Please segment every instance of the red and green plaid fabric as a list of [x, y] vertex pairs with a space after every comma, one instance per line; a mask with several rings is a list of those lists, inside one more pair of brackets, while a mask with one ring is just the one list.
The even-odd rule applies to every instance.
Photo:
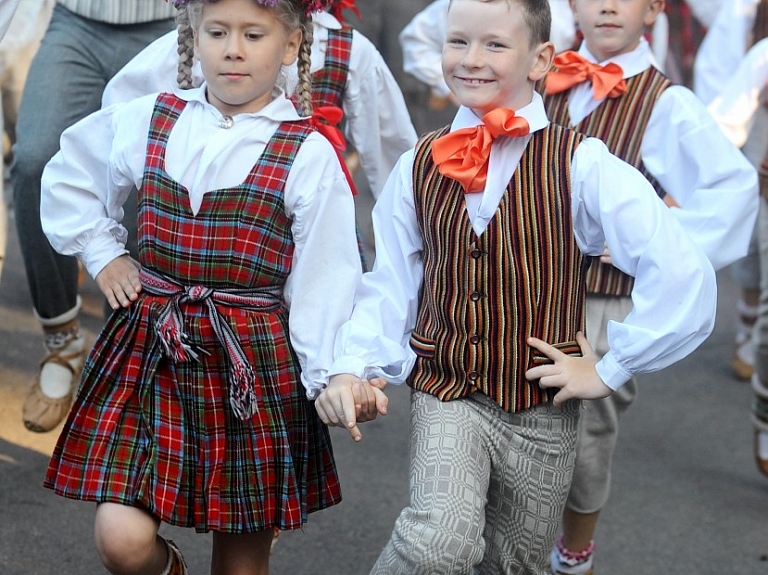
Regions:
[[328, 106], [334, 106], [342, 108], [349, 70], [352, 44], [352, 28], [343, 28], [339, 30], [329, 30], [324, 64], [323, 68], [314, 73], [312, 79], [313, 107]]
[[[145, 293], [129, 309], [115, 312], [108, 320], [86, 362], [79, 391], [50, 463], [45, 484], [61, 496], [97, 502], [112, 502], [144, 508], [164, 522], [201, 531], [250, 532], [274, 528], [299, 529], [309, 513], [338, 503], [341, 498], [328, 430], [318, 417], [299, 379], [299, 365], [289, 342], [288, 311], [284, 303], [265, 308], [238, 307], [215, 301], [216, 308], [237, 338], [256, 375], [257, 412], [244, 422], [234, 414], [229, 404], [227, 379], [229, 356], [215, 333], [207, 303], [190, 298], [180, 304], [184, 333], [199, 352], [199, 361], [176, 362], [166, 357], [154, 326], [169, 300], [166, 296]], [[191, 214], [188, 193], [165, 172], [165, 147], [169, 133], [186, 103], [172, 95], [161, 95], [156, 103], [147, 148], [147, 164], [139, 197], [139, 244], [141, 264], [193, 289], [195, 285], [218, 290], [270, 290], [283, 285], [290, 269], [293, 246], [289, 221], [284, 214], [283, 186], [294, 157], [310, 129], [304, 122], [282, 124], [242, 185], [207, 193], [198, 215]]]

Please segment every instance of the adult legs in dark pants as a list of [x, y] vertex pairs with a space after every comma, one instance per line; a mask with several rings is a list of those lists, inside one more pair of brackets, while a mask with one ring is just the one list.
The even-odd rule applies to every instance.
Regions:
[[43, 329], [46, 352], [38, 378], [24, 406], [24, 424], [33, 431], [49, 431], [61, 421], [69, 409], [74, 388], [86, 351], [79, 325], [78, 264], [74, 258], [62, 256], [53, 251], [42, 230], [40, 220], [40, 182], [44, 166], [58, 150], [60, 136], [67, 127], [100, 108], [102, 92], [109, 79], [143, 47], [173, 27], [172, 19], [126, 25], [113, 25], [84, 18], [57, 5], [48, 29], [29, 70], [20, 109], [11, 175], [14, 193], [14, 208], [20, 244], [35, 313]]

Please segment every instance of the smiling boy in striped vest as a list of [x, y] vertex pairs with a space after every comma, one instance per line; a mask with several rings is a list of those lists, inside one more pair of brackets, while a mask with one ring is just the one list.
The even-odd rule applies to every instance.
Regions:
[[[452, 125], [422, 137], [414, 149], [401, 156], [373, 211], [377, 255], [373, 270], [365, 275], [357, 292], [352, 317], [337, 333], [330, 382], [314, 404], [324, 422], [345, 427], [359, 441], [355, 402], [367, 420], [382, 391], [371, 392], [364, 378], [381, 377], [394, 384], [407, 382], [411, 389], [410, 505], [401, 512], [390, 540], [371, 572], [376, 574], [545, 573], [570, 484], [581, 398], [606, 397], [636, 374], [661, 369], [693, 351], [712, 330], [716, 298], [713, 268], [637, 170], [613, 156], [599, 140], [549, 122], [535, 85], [550, 69], [554, 50], [549, 38], [550, 14], [547, 0], [452, 0], [442, 64], [446, 81], [461, 104]], [[629, 317], [611, 330], [610, 352], [598, 361], [584, 335], [585, 274], [589, 256], [599, 256], [609, 242], [617, 267], [638, 277], [633, 293], [637, 304]], [[669, 293], [686, 293], [686, 298], [670, 298]]]

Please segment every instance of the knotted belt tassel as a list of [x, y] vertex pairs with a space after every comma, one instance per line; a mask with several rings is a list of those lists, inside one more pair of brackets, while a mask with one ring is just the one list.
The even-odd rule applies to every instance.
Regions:
[[236, 335], [215, 306], [216, 302], [234, 307], [274, 309], [281, 305], [282, 289], [277, 287], [265, 290], [215, 290], [202, 286], [184, 286], [153, 270], [141, 269], [140, 276], [142, 285], [148, 294], [170, 298], [154, 325], [166, 355], [175, 362], [200, 361], [200, 353], [210, 354], [205, 350], [193, 345], [183, 329], [183, 315], [180, 304], [187, 302], [205, 302], [215, 335], [225, 350], [229, 361], [228, 380], [230, 404], [236, 416], [242, 420], [250, 419], [257, 411], [257, 400], [255, 391], [256, 377]]

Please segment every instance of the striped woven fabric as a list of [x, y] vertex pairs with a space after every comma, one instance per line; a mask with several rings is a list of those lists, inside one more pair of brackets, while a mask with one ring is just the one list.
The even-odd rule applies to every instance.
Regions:
[[417, 218], [423, 239], [424, 282], [417, 321], [410, 343], [418, 357], [409, 384], [446, 402], [480, 390], [508, 412], [520, 411], [549, 400], [552, 394], [525, 380], [525, 371], [536, 364], [550, 361], [545, 357], [536, 357], [525, 341], [530, 334], [555, 345], [568, 354], [581, 355], [574, 335], [584, 327], [584, 274], [587, 262], [573, 238], [570, 202], [570, 162], [582, 135], [554, 124], [534, 134], [493, 219], [480, 238], [475, 233], [467, 216], [463, 191], [459, 182], [441, 175], [431, 156], [431, 142], [446, 129], [423, 136], [417, 145], [414, 168], [414, 193]]
[[[660, 197], [664, 197], [665, 193], [657, 181], [647, 170], [642, 162], [641, 151], [642, 139], [653, 109], [659, 97], [671, 82], [653, 66], [641, 73], [627, 80], [627, 93], [617, 98], [607, 98], [589, 115], [573, 128], [581, 133], [601, 139], [612, 153], [638, 169], [653, 185]], [[630, 296], [634, 283], [633, 278], [625, 274], [610, 264], [605, 264], [594, 258], [587, 274], [587, 289], [589, 293], [619, 296]], [[549, 120], [567, 126], [571, 124], [568, 109], [568, 92], [544, 97]]]
[[[230, 407], [228, 387], [231, 354], [222, 346], [211, 319], [210, 301], [190, 297], [176, 303], [187, 343], [198, 352], [198, 360], [176, 361], [166, 355], [155, 326], [168, 304], [168, 296], [146, 292], [128, 309], [113, 313], [86, 361], [80, 389], [51, 461], [44, 484], [66, 497], [99, 502], [107, 501], [144, 508], [164, 522], [201, 531], [250, 532], [272, 528], [297, 529], [305, 522], [308, 513], [337, 503], [341, 498], [328, 431], [317, 415], [299, 379], [299, 366], [289, 341], [287, 308], [279, 297], [275, 306], [251, 307], [217, 298], [213, 303], [220, 318], [239, 341], [247, 362], [254, 370], [256, 411], [250, 419], [240, 420]], [[241, 289], [272, 291], [283, 286], [289, 272], [293, 245], [289, 222], [284, 213], [283, 186], [294, 157], [310, 129], [305, 122], [283, 123], [241, 186], [207, 192], [199, 213], [192, 215], [186, 190], [165, 172], [165, 147], [168, 135], [185, 104], [172, 95], [162, 95], [156, 104], [147, 149], [147, 165], [139, 198], [139, 252], [141, 264], [199, 293], [195, 286], [224, 292]]]
[[127, 25], [174, 18], [177, 11], [172, 2], [164, 2], [157, 0], [57, 0], [57, 3], [74, 13], [89, 19], [116, 25]]

